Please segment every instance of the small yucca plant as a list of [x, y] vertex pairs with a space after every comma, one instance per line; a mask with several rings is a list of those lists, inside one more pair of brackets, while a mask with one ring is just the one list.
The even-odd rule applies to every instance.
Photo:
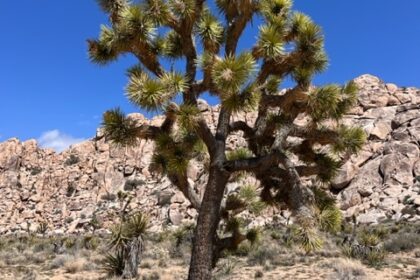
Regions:
[[48, 223], [45, 221], [41, 221], [43, 222], [40, 222], [38, 226], [37, 231], [38, 234], [42, 234], [44, 237], [48, 230]]
[[104, 261], [106, 268], [115, 275], [122, 275], [125, 277], [132, 278], [137, 276], [137, 267], [141, 261], [141, 257], [144, 248], [143, 239], [148, 227], [148, 218], [141, 213], [136, 213], [118, 225], [114, 226], [111, 232], [111, 236], [109, 242], [109, 247], [115, 251], [115, 255], [107, 255]]

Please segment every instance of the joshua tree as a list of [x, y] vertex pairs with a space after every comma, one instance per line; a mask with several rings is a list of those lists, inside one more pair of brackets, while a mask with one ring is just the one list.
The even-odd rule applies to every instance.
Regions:
[[[102, 25], [99, 40], [88, 40], [90, 58], [94, 63], [103, 64], [116, 60], [122, 54], [131, 53], [140, 63], [128, 70], [129, 82], [126, 89], [128, 100], [145, 110], [164, 112], [166, 118], [160, 127], [136, 123], [117, 109], [106, 112], [103, 119], [105, 134], [110, 140], [123, 145], [135, 145], [140, 137], [154, 140], [156, 144], [154, 160], [197, 210], [199, 214], [195, 231], [189, 275], [189, 279], [210, 279], [212, 266], [220, 251], [245, 238], [233, 230], [231, 238], [220, 238], [217, 230], [226, 212], [234, 212], [244, 206], [238, 199], [224, 197], [225, 187], [230, 177], [238, 172], [247, 172], [259, 180], [260, 200], [273, 205], [284, 204], [292, 210], [301, 228], [302, 240], [311, 246], [311, 233], [317, 225], [314, 188], [304, 184], [306, 178], [315, 178], [324, 185], [331, 180], [343, 160], [361, 148], [365, 137], [362, 129], [344, 126], [340, 120], [356, 101], [357, 88], [352, 81], [343, 86], [333, 85], [314, 87], [311, 83], [313, 76], [326, 69], [327, 61], [321, 29], [306, 15], [291, 11], [292, 0], [218, 0], [214, 1], [192, 0], [146, 0], [139, 3], [126, 0], [99, 0], [99, 4], [109, 16], [109, 26]], [[188, 163], [194, 155], [194, 148], [200, 143], [204, 143], [210, 159], [207, 184], [202, 198], [187, 180]], [[197, 99], [205, 93], [209, 93], [220, 100], [221, 106], [216, 128], [212, 131], [198, 108]], [[236, 152], [234, 157], [226, 155], [226, 140], [229, 134], [241, 132], [247, 141], [247, 152]], [[256, 41], [248, 48], [237, 49], [242, 33], [254, 31], [252, 22], [260, 24]], [[243, 120], [232, 122], [231, 115], [254, 110], [257, 117], [253, 124]], [[296, 83], [293, 87], [280, 91], [280, 82], [288, 78]]]

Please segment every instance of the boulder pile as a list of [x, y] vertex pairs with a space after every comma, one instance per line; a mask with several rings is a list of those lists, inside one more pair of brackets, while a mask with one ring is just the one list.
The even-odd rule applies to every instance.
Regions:
[[[158, 174], [150, 167], [154, 142], [143, 140], [134, 148], [116, 147], [106, 142], [99, 128], [96, 137], [73, 146], [59, 154], [50, 149], [39, 148], [35, 139], [21, 142], [17, 139], [10, 139], [0, 144], [0, 230], [0, 234], [6, 234], [37, 230], [43, 222], [47, 224], [50, 232], [54, 234], [83, 232], [98, 227], [107, 229], [125, 208], [146, 212], [151, 218], [153, 231], [172, 224], [176, 226], [194, 219], [197, 214], [180, 192], [170, 183], [169, 179]], [[331, 187], [346, 218], [356, 214], [359, 223], [365, 224], [378, 223], [387, 219], [413, 221], [420, 220], [420, 89], [407, 88], [385, 83], [378, 78], [370, 75], [364, 75], [355, 79], [360, 89], [358, 105], [345, 119], [345, 123], [363, 127], [368, 136], [368, 141], [360, 153], [351, 157], [341, 168]], [[205, 159], [195, 159], [188, 169], [189, 182], [199, 191], [208, 178], [204, 171]], [[211, 107], [201, 99], [199, 106], [211, 129], [214, 129], [220, 106]], [[288, 219], [288, 212], [272, 209], [266, 216], [258, 217], [255, 222], [262, 224], [272, 221], [274, 215], [278, 219]], [[162, 115], [149, 120], [142, 115], [137, 113], [129, 115], [140, 123], [146, 122], [156, 126], [163, 121]], [[239, 133], [229, 137], [228, 147], [233, 148], [245, 145], [245, 141]], [[233, 117], [252, 123], [256, 116], [252, 112]], [[246, 178], [239, 182], [230, 182], [228, 189], [234, 189], [245, 181], [250, 182], [253, 178]]]

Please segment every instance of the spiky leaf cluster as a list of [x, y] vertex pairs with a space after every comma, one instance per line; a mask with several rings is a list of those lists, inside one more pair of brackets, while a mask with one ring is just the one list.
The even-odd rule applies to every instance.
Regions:
[[224, 28], [222, 24], [216, 17], [211, 14], [210, 10], [206, 10], [198, 23], [197, 22], [196, 32], [201, 39], [204, 50], [213, 53], [218, 53], [221, 44], [222, 44], [224, 37]]
[[134, 144], [137, 140], [138, 127], [135, 121], [125, 116], [125, 114], [118, 108], [112, 110], [106, 111], [103, 116], [102, 126], [106, 137], [115, 143], [121, 145], [130, 145]]
[[130, 73], [130, 78], [129, 83], [126, 89], [128, 99], [134, 104], [142, 108], [144, 108], [150, 111], [161, 109], [178, 93], [184, 90], [186, 86], [186, 82], [183, 76], [174, 72], [170, 73], [166, 73], [157, 79], [153, 79], [145, 72], [137, 70]]
[[124, 253], [122, 250], [118, 250], [115, 254], [107, 253], [102, 261], [102, 269], [110, 276], [121, 276], [123, 273], [125, 264], [124, 263]]
[[259, 8], [261, 13], [265, 18], [268, 22], [272, 23], [277, 25], [282, 23], [287, 17], [289, 13], [292, 6], [292, 1], [290, 0], [262, 0], [259, 4]]
[[115, 226], [114, 227], [111, 232], [111, 236], [109, 244], [111, 248], [115, 248], [118, 250], [124, 248], [129, 241], [144, 236], [148, 227], [148, 219], [144, 214], [138, 213], [133, 215], [128, 219], [120, 224]]
[[342, 225], [343, 217], [340, 209], [337, 207], [335, 199], [329, 194], [323, 190], [319, 188], [315, 187], [313, 189], [315, 200], [315, 205], [318, 210], [318, 221], [320, 229], [327, 232], [335, 233], [339, 231]]
[[348, 152], [352, 154], [356, 154], [362, 147], [366, 141], [366, 134], [362, 128], [358, 127], [348, 127], [341, 125], [338, 129], [338, 135], [337, 139], [334, 144], [333, 147], [334, 152], [338, 153], [343, 152]]
[[245, 148], [237, 148], [236, 150], [230, 151], [226, 154], [227, 159], [230, 160], [237, 160], [244, 159], [248, 158], [252, 156], [252, 152], [249, 149]]
[[318, 232], [314, 228], [298, 227], [294, 237], [295, 237], [295, 242], [299, 244], [307, 253], [315, 251], [321, 248], [322, 248], [323, 242]]
[[232, 56], [228, 56], [215, 62], [213, 66], [212, 73], [212, 78], [214, 83], [218, 90], [224, 95], [228, 95], [238, 93], [245, 82], [247, 82], [251, 75], [255, 69], [255, 61], [250, 53], [242, 53], [236, 57]]
[[181, 106], [179, 111], [177, 113], [179, 117], [178, 122], [183, 129], [177, 132], [179, 134], [162, 133], [155, 139], [156, 147], [152, 162], [156, 167], [160, 167], [164, 173], [177, 174], [185, 174], [189, 163], [192, 158], [198, 154], [203, 152], [202, 142], [196, 134], [187, 128], [194, 128], [197, 124], [190, 115], [195, 113], [188, 110], [192, 108]]
[[281, 31], [278, 27], [271, 25], [260, 26], [259, 38], [257, 47], [256, 51], [259, 56], [272, 59], [275, 59], [281, 56], [284, 52], [284, 45], [285, 43]]
[[193, 0], [168, 0], [168, 4], [172, 12], [180, 19], [185, 19], [190, 17], [194, 14], [195, 10], [195, 1]]
[[309, 113], [312, 118], [314, 122], [318, 122], [329, 119], [333, 119], [337, 120], [341, 119], [343, 115], [347, 113], [356, 102], [356, 98], [357, 88], [354, 82], [351, 82], [342, 87], [333, 84], [318, 88], [311, 92], [309, 96], [308, 105], [310, 109]]

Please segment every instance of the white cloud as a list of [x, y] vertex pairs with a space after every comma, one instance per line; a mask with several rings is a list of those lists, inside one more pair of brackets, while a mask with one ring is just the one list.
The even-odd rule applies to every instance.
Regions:
[[69, 147], [70, 145], [78, 143], [83, 141], [86, 139], [80, 138], [76, 138], [72, 136], [63, 133], [56, 129], [55, 130], [47, 131], [43, 133], [42, 134], [37, 140], [40, 146], [44, 148], [51, 148], [58, 152], [61, 152]]

